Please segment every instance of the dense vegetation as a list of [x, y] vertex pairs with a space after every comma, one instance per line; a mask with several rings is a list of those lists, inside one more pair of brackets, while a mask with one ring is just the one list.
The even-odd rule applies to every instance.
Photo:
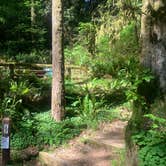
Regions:
[[[13, 76], [11, 76], [11, 71], [6, 67], [0, 67], [0, 111], [1, 121], [4, 116], [8, 116], [12, 119], [11, 148], [15, 150], [19, 150], [24, 149], [30, 146], [35, 146], [42, 149], [48, 146], [58, 146], [66, 142], [77, 135], [84, 129], [89, 127], [96, 128], [99, 123], [105, 121], [110, 121], [114, 118], [118, 117], [122, 119], [120, 109], [124, 107], [133, 112], [127, 128], [126, 139], [129, 149], [137, 145], [139, 164], [141, 166], [151, 166], [155, 165], [164, 166], [166, 162], [166, 128], [165, 111], [166, 107], [164, 95], [160, 90], [157, 84], [156, 78], [150, 70], [142, 67], [139, 61], [141, 51], [139, 33], [140, 35], [141, 1], [97, 0], [86, 1], [78, 0], [69, 0], [64, 2], [64, 42], [65, 64], [85, 67], [89, 72], [88, 78], [82, 83], [77, 83], [66, 75], [65, 82], [65, 90], [66, 109], [64, 121], [56, 122], [52, 119], [50, 112], [51, 84], [51, 78], [48, 74], [40, 78], [30, 69], [22, 69], [18, 67]], [[21, 1], [11, 0], [6, 1], [1, 0], [0, 13], [0, 62], [6, 63], [11, 61], [25, 63], [40, 63], [47, 64], [51, 63], [51, 1], [47, 0], [43, 1], [39, 0], [25, 0]]]

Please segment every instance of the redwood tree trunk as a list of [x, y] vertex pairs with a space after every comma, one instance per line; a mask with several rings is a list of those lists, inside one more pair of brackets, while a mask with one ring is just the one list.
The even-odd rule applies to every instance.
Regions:
[[159, 80], [160, 87], [162, 91], [166, 92], [166, 1], [164, 0], [155, 0], [157, 1], [151, 0], [143, 0], [143, 6], [142, 10], [143, 14], [142, 13], [141, 28], [142, 48], [142, 63], [144, 66], [149, 68], [155, 73]]
[[[158, 87], [160, 87], [165, 94], [166, 90], [166, 0], [142, 0], [143, 5], [142, 9], [141, 30], [142, 55], [141, 58], [142, 65], [149, 69], [157, 76], [158, 80], [159, 86], [155, 85], [155, 89], [152, 89], [153, 85], [149, 84], [151, 83], [146, 84], [145, 83], [143, 87], [140, 87], [143, 94], [142, 93], [140, 94], [144, 97], [150, 96], [151, 100], [152, 94], [156, 93]], [[148, 126], [147, 118], [146, 120], [144, 117], [145, 111], [147, 111], [139, 102], [135, 102], [134, 104], [132, 116], [128, 123], [126, 130], [126, 141], [128, 149], [127, 150], [128, 159], [129, 163], [128, 165], [135, 166], [139, 165], [138, 161], [137, 152], [137, 148], [134, 144], [131, 136], [137, 132], [141, 131], [142, 130]], [[146, 104], [148, 104], [153, 103], [155, 99], [160, 96], [155, 95], [153, 100]], [[156, 84], [156, 82], [153, 83]], [[150, 111], [150, 109], [147, 110]]]
[[56, 121], [60, 121], [62, 119], [64, 112], [64, 62], [63, 43], [63, 17], [62, 0], [52, 0], [52, 67], [53, 71], [52, 88], [52, 100], [51, 102], [52, 116]]

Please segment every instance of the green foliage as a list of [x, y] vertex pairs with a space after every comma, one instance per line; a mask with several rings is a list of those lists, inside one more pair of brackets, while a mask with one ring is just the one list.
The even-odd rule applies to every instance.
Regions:
[[23, 119], [20, 123], [20, 127], [17, 132], [12, 134], [11, 139], [11, 147], [15, 149], [22, 149], [27, 147], [30, 145], [38, 146], [39, 148], [43, 148], [47, 145], [52, 146], [58, 146], [64, 143], [75, 136], [79, 134], [81, 130], [84, 126], [82, 122], [81, 122], [79, 118], [75, 118], [67, 119], [59, 123], [57, 123], [51, 118], [50, 111], [48, 112], [35, 114], [33, 118], [29, 119]]
[[93, 93], [91, 94], [87, 94], [82, 100], [80, 99], [76, 101], [72, 104], [76, 110], [78, 116], [80, 117], [80, 121], [82, 121], [87, 127], [92, 128], [96, 128], [100, 122], [105, 121], [112, 121], [112, 119], [119, 117], [118, 111], [119, 110], [109, 106], [101, 97], [99, 101], [97, 97]]
[[84, 98], [85, 94], [86, 96], [86, 93], [83, 88], [78, 85], [75, 84], [71, 81], [67, 81], [69, 80], [65, 81], [65, 87], [66, 93], [65, 97], [67, 105], [66, 106], [66, 111], [65, 116], [68, 118], [74, 117], [79, 115], [77, 110], [81, 99]]
[[[133, 137], [139, 148], [139, 154], [140, 166], [163, 165], [166, 163], [165, 155], [166, 151], [165, 118], [165, 107], [156, 108], [155, 112], [162, 113], [163, 117], [158, 114], [150, 114], [143, 117], [142, 113], [149, 111], [152, 100], [156, 93], [156, 89], [151, 87], [154, 82], [154, 78], [149, 71], [141, 68], [139, 62], [139, 25], [141, 1], [118, 1], [110, 0], [102, 1], [96, 0], [94, 6], [92, 2], [89, 7], [84, 6], [85, 1], [79, 0], [69, 0], [64, 2], [64, 30], [65, 58], [67, 63], [70, 64], [89, 67], [94, 79], [83, 85], [76, 85], [71, 81], [66, 81], [66, 101], [67, 105], [66, 119], [60, 123], [56, 123], [48, 112], [41, 112], [41, 108], [50, 97], [51, 79], [40, 79], [26, 70], [21, 73], [16, 73], [20, 76], [10, 83], [9, 77], [10, 71], [1, 70], [0, 77], [0, 113], [1, 117], [5, 115], [10, 116], [13, 121], [13, 128], [11, 138], [11, 147], [17, 149], [22, 149], [31, 145], [38, 146], [42, 148], [46, 145], [59, 146], [80, 133], [83, 128], [90, 127], [96, 127], [100, 121], [109, 121], [120, 116], [120, 109], [117, 105], [127, 101], [130, 103], [136, 103], [136, 110], [134, 110], [132, 117], [132, 123], [134, 127], [134, 131], [130, 128], [130, 133], [134, 133], [143, 127], [148, 131], [142, 132]], [[51, 35], [50, 21], [51, 1], [36, 0], [34, 4], [32, 5], [30, 0], [17, 1], [14, 0], [3, 1], [0, 7], [0, 51], [5, 53], [5, 59], [26, 63], [51, 63], [50, 52]], [[32, 24], [30, 16], [30, 9], [33, 6], [35, 10], [35, 20]], [[119, 164], [123, 165], [120, 160], [119, 162], [114, 161], [114, 165]], [[144, 124], [143, 121], [148, 119], [148, 123]], [[123, 163], [123, 152], [121, 158]], [[93, 21], [90, 22], [91, 16]], [[40, 105], [39, 109], [37, 103]], [[153, 92], [147, 92], [148, 90]]]
[[[28, 88], [29, 86], [29, 93], [27, 95], [23, 96], [24, 102], [27, 108], [27, 105], [31, 105], [32, 103], [30, 102], [38, 102], [43, 100], [44, 98], [47, 102], [46, 98], [50, 98], [51, 81], [51, 77], [38, 78], [31, 70], [26, 69], [22, 71], [18, 71], [18, 79], [17, 77], [18, 82], [26, 82], [27, 86]], [[31, 103], [28, 103], [29, 102]]]
[[89, 95], [86, 95], [84, 99], [83, 100], [83, 101], [80, 106], [80, 112], [81, 110], [80, 115], [80, 117], [84, 120], [92, 120], [97, 118], [97, 115], [100, 110], [99, 109], [101, 106], [102, 105], [104, 104], [103, 101], [98, 102], [94, 99], [96, 98], [91, 97], [93, 98], [90, 98]]
[[165, 144], [160, 144], [158, 145], [150, 146], [146, 146], [140, 150], [139, 154], [140, 160], [140, 166], [154, 166], [158, 165], [160, 166], [164, 166], [166, 161], [165, 152], [166, 154], [165, 148], [166, 148]]
[[[129, 55], [133, 54], [137, 54], [139, 50], [139, 46], [137, 36], [135, 35], [137, 35], [135, 31], [135, 26], [136, 26], [134, 22], [132, 23], [131, 23], [125, 26], [120, 32], [119, 37], [119, 41], [118, 39], [115, 43], [115, 48], [118, 49], [117, 53], [120, 54]], [[116, 50], [113, 50], [114, 54]]]
[[[128, 101], [135, 102], [139, 105], [144, 107], [144, 109], [147, 109], [149, 105], [149, 101], [153, 98], [153, 94], [149, 96], [148, 95], [143, 93], [142, 91], [146, 92], [149, 89], [143, 90], [142, 86], [146, 84], [146, 85], [150, 85], [147, 87], [152, 87], [154, 83], [155, 86], [154, 77], [149, 70], [142, 68], [137, 58], [130, 55], [131, 56], [126, 56], [122, 57], [118, 56], [114, 58], [112, 58], [112, 61], [99, 61], [99, 65], [98, 63], [94, 63], [92, 67], [93, 76], [100, 78], [102, 77], [110, 79], [108, 87], [110, 88], [106, 90], [111, 94], [114, 90], [116, 94], [121, 91], [121, 94], [125, 93], [126, 99]], [[101, 89], [100, 87], [100, 91], [101, 93]], [[93, 88], [94, 87], [90, 88], [93, 89]]]
[[[47, 97], [48, 98], [50, 92], [50, 80], [48, 79], [40, 79], [35, 76], [36, 75], [31, 74], [26, 72], [27, 73], [22, 73], [19, 78], [16, 79], [16, 81], [10, 80], [6, 78], [7, 83], [5, 86], [1, 84], [1, 87], [3, 87], [3, 91], [1, 91], [2, 95], [0, 98], [0, 115], [1, 117], [5, 116], [9, 116], [13, 121], [13, 127], [16, 129], [19, 123], [18, 121], [21, 121], [24, 116], [26, 116], [25, 110], [26, 112], [27, 108], [32, 110], [27, 112], [32, 112], [33, 112], [34, 108], [35, 108], [34, 103], [36, 104], [40, 101]], [[48, 99], [44, 101], [48, 102], [47, 101]]]
[[42, 63], [40, 64], [47, 63], [45, 64], [50, 63], [51, 63], [51, 56], [49, 51], [48, 50], [44, 50], [40, 51], [41, 50], [37, 51], [39, 50], [33, 50], [32, 52], [28, 53], [19, 53], [15, 56], [15, 60], [19, 62], [20, 63]]
[[93, 63], [92, 62], [91, 68], [91, 72], [92, 70], [93, 77], [101, 78], [103, 76], [107, 74], [108, 74], [112, 75], [110, 74], [114, 73], [114, 69], [112, 65], [111, 65], [109, 61], [105, 61], [97, 60]]
[[[135, 24], [135, 34], [137, 39], [139, 39], [140, 18], [141, 8], [141, 1], [139, 0], [140, 1], [133, 0], [135, 1], [127, 0], [123, 1], [117, 0], [118, 1], [110, 0], [106, 0], [98, 5], [97, 10], [94, 11], [93, 20], [95, 23], [97, 27], [97, 34], [98, 38], [106, 34], [107, 35], [110, 37], [110, 43], [114, 44], [120, 37], [120, 33], [123, 28], [132, 22]], [[124, 51], [126, 51], [125, 48]]]
[[[141, 94], [139, 94], [139, 89], [142, 84], [146, 84], [146, 83], [150, 85], [150, 83], [154, 78], [154, 77], [149, 70], [139, 68], [139, 66], [137, 66], [137, 67], [134, 71], [133, 69], [133, 73], [128, 73], [128, 74], [125, 79], [130, 81], [130, 85], [128, 90], [126, 92], [127, 100], [130, 100], [138, 102], [146, 109], [147, 105], [146, 106], [147, 102], [146, 104], [147, 99]], [[123, 75], [124, 74], [120, 75], [123, 76]]]
[[150, 119], [151, 125], [149, 130], [145, 132], [142, 132], [134, 136], [133, 137], [134, 141], [138, 144], [140, 149], [138, 154], [139, 156], [140, 166], [150, 166], [157, 165], [161, 166], [165, 164], [166, 160], [165, 153], [166, 155], [166, 120], [160, 117], [158, 117], [152, 114], [149, 114], [145, 115], [145, 117]]
[[145, 117], [150, 119], [152, 122], [152, 126], [151, 126], [154, 131], [157, 131], [155, 130], [159, 131], [160, 129], [160, 135], [162, 131], [163, 134], [164, 133], [166, 129], [166, 119], [159, 117], [156, 116], [152, 114], [148, 114], [146, 115], [145, 116]]
[[139, 44], [136, 37], [135, 32], [135, 27], [134, 23], [131, 23], [127, 25], [119, 32], [119, 40], [115, 41], [112, 45], [110, 44], [111, 40], [108, 35], [105, 35], [99, 38], [96, 44], [96, 54], [95, 58], [92, 59], [91, 68], [93, 76], [98, 78], [102, 77], [106, 74], [109, 74], [113, 76], [117, 76], [120, 71], [120, 70], [124, 70], [127, 72], [132, 69], [136, 70], [135, 67], [140, 65], [138, 63], [138, 58]]
[[70, 46], [77, 41], [78, 29], [79, 23], [82, 22], [90, 21], [90, 17], [88, 10], [87, 13], [84, 9], [84, 6], [85, 2], [81, 0], [67, 0], [69, 1], [64, 1], [64, 34], [65, 44], [69, 45]]
[[[1, 27], [0, 32], [1, 39], [0, 40], [0, 44], [1, 52], [3, 52], [11, 58], [15, 58], [16, 55], [24, 52], [28, 53], [31, 52], [31, 49], [42, 50], [48, 49], [48, 44], [47, 44], [49, 40], [48, 33], [48, 26], [46, 22], [44, 20], [48, 13], [44, 10], [49, 6], [48, 0], [46, 4], [45, 2], [44, 4], [41, 0], [36, 0], [34, 4], [32, 4], [31, 0], [15, 1], [17, 0], [9, 0], [7, 3], [4, 1], [1, 2], [0, 13], [1, 17], [0, 18], [0, 23]], [[32, 22], [31, 9], [32, 5], [34, 9], [33, 24]]]
[[96, 53], [99, 57], [100, 55], [100, 58], [105, 57], [106, 58], [107, 56], [108, 58], [111, 53], [110, 41], [110, 37], [108, 35], [104, 35], [102, 36], [97, 40], [96, 45]]
[[56, 146], [66, 142], [68, 140], [79, 134], [81, 129], [81, 125], [82, 125], [77, 118], [65, 119], [67, 120], [60, 122], [62, 123], [55, 123], [55, 121], [49, 116], [44, 117], [46, 118], [50, 118], [44, 122], [41, 117], [41, 119], [38, 117], [40, 119], [39, 122], [42, 122], [37, 126], [38, 134], [37, 132], [38, 142], [39, 140], [38, 145], [40, 141], [41, 142], [44, 142], [44, 144], [55, 145], [57, 145]]
[[20, 131], [18, 131], [14, 134], [11, 135], [11, 147], [12, 149], [16, 149], [20, 150], [26, 148], [31, 145], [33, 146], [35, 142], [34, 140], [37, 139], [33, 136], [33, 132], [32, 134], [31, 130], [27, 130], [27, 128], [21, 128]]
[[78, 43], [79, 43], [86, 48], [87, 48], [87, 49], [91, 55], [92, 56], [94, 56], [95, 52], [95, 43], [96, 33], [96, 29], [94, 25], [92, 24], [94, 23], [89, 22], [87, 23], [80, 23], [78, 29], [79, 33], [78, 38]]
[[30, 89], [29, 88], [27, 84], [27, 82], [19, 82], [19, 83], [12, 81], [10, 84], [10, 92], [4, 96], [4, 98], [1, 104], [1, 111], [2, 115], [9, 116], [12, 118], [13, 118], [13, 116], [17, 114], [17, 111], [19, 111], [19, 107], [22, 102], [22, 97], [28, 94]]
[[10, 85], [10, 92], [12, 97], [16, 98], [17, 97], [26, 95], [30, 92], [30, 88], [27, 82], [16, 82], [12, 81]]
[[89, 63], [91, 60], [93, 56], [94, 58], [95, 52], [95, 46], [96, 30], [95, 26], [90, 22], [86, 23], [81, 22], [78, 27], [78, 35], [75, 43], [71, 48], [69, 47], [65, 49], [65, 56], [68, 64], [84, 65], [88, 66], [90, 65]]
[[64, 50], [65, 56], [67, 63], [72, 64], [78, 65], [82, 65], [86, 66], [90, 64], [89, 63], [91, 59], [89, 56], [89, 54], [86, 48], [85, 48], [80, 45], [75, 45], [72, 49], [68, 48], [67, 48]]

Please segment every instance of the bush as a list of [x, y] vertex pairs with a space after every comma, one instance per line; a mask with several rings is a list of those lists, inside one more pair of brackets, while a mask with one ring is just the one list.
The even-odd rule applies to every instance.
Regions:
[[96, 54], [94, 58], [92, 59], [91, 68], [93, 77], [102, 77], [106, 74], [113, 75], [111, 76], [116, 76], [119, 71], [123, 69], [128, 71], [129, 70], [136, 69], [134, 68], [138, 66], [138, 60], [139, 44], [137, 40], [137, 38], [135, 34], [135, 26], [133, 22], [122, 29], [119, 35], [119, 38], [114, 44], [110, 44], [110, 40], [108, 36], [104, 36], [99, 39], [98, 40], [96, 46]]
[[95, 60], [92, 62], [94, 62], [91, 66], [92, 77], [96, 78], [100, 78], [107, 74], [113, 75], [115, 73], [114, 70], [114, 69], [110, 61]]
[[88, 53], [87, 49], [82, 46], [78, 44], [77, 44], [72, 48], [66, 48], [64, 51], [65, 56], [66, 60], [67, 63], [69, 64], [78, 65], [82, 65], [86, 66], [89, 65], [90, 60], [91, 60], [89, 56], [89, 51]]
[[134, 141], [139, 145], [139, 150], [138, 154], [140, 165], [141, 166], [154, 166], [158, 165], [160, 166], [164, 166], [166, 162], [166, 155], [165, 157], [166, 151], [166, 120], [162, 118], [156, 116], [152, 114], [147, 114], [149, 115], [145, 115], [145, 117], [150, 119], [150, 121], [151, 125], [149, 130], [145, 132], [143, 132], [134, 136], [133, 137]]
[[37, 50], [33, 50], [32, 52], [28, 53], [20, 53], [15, 56], [15, 61], [18, 61], [20, 63], [51, 63], [51, 55], [50, 51], [46, 50], [41, 50], [43, 51]]
[[10, 91], [8, 93], [6, 92], [0, 104], [0, 110], [1, 116], [6, 116], [11, 118], [16, 125], [16, 122], [20, 120], [23, 115], [22, 109], [20, 109], [22, 102], [23, 96], [25, 96], [29, 93], [30, 89], [29, 84], [28, 86], [27, 82], [16, 82], [12, 81], [10, 84], [9, 89]]
[[59, 123], [57, 123], [51, 118], [50, 111], [49, 112], [41, 113], [36, 114], [35, 116], [27, 119], [26, 118], [22, 120], [19, 124], [19, 128], [16, 132], [11, 135], [11, 148], [16, 149], [23, 149], [27, 147], [32, 145], [37, 146], [40, 148], [44, 148], [44, 146], [57, 146], [66, 142], [72, 138], [80, 133], [82, 128], [84, 127], [84, 125], [80, 119], [81, 118], [75, 118], [67, 119]]

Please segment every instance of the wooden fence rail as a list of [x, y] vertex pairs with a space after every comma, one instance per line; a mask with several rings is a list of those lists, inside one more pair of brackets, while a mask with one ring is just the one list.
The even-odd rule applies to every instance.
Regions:
[[[18, 71], [22, 72], [23, 70], [27, 70], [35, 74], [39, 77], [43, 77], [47, 71], [43, 69], [45, 69], [49, 68], [50, 69], [52, 68], [52, 64], [39, 64], [23, 63], [11, 62], [9, 62], [5, 63], [0, 63], [0, 68], [9, 68], [10, 78], [14, 78], [16, 70], [18, 73]], [[77, 66], [73, 65], [70, 65], [66, 64], [65, 67], [65, 74], [68, 79], [78, 80], [76, 79], [79, 78], [79, 80], [84, 76], [85, 77], [87, 77], [89, 72], [88, 68], [84, 67]], [[81, 75], [81, 78], [80, 77]]]

